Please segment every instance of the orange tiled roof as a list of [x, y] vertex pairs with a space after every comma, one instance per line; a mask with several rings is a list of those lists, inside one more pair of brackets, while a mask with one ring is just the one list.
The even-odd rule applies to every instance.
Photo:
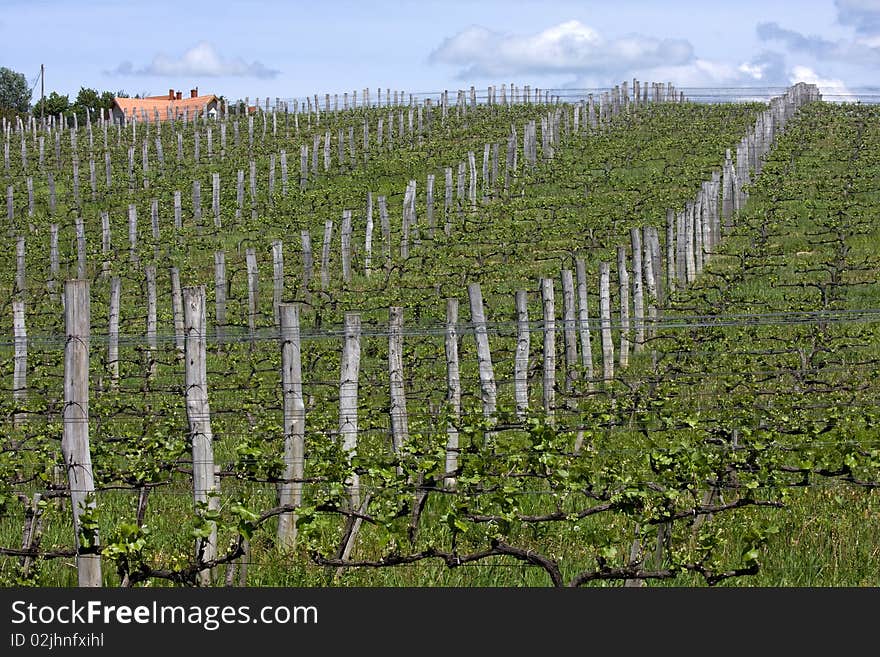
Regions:
[[155, 120], [155, 112], [158, 111], [159, 121], [168, 120], [168, 110], [170, 106], [172, 117], [182, 116], [186, 110], [191, 117], [194, 112], [201, 112], [206, 105], [220, 100], [216, 95], [209, 94], [195, 97], [189, 97], [173, 100], [169, 100], [167, 96], [163, 96], [140, 98], [114, 98], [114, 105], [128, 117], [135, 113], [138, 119], [142, 119], [142, 111], [146, 112], [148, 121]]

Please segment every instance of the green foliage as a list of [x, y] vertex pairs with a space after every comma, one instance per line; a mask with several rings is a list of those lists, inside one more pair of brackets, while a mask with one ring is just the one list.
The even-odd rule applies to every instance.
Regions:
[[68, 95], [61, 95], [54, 91], [49, 94], [35, 103], [33, 110], [34, 116], [56, 116], [61, 113], [67, 113], [70, 109], [70, 103]]
[[24, 113], [28, 111], [31, 98], [31, 92], [24, 74], [12, 70], [6, 67], [0, 67], [0, 111], [7, 113]]

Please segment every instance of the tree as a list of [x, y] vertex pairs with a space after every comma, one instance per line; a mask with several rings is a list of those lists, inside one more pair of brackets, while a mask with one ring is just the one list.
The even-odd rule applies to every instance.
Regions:
[[61, 95], [54, 91], [49, 94], [49, 95], [35, 103], [33, 111], [34, 116], [38, 117], [42, 115], [46, 117], [51, 116], [55, 116], [60, 113], [70, 111], [70, 105], [69, 97], [66, 95]]
[[72, 109], [76, 112], [79, 122], [85, 122], [87, 111], [90, 117], [94, 119], [101, 107], [101, 98], [97, 90], [90, 88], [81, 87], [73, 104]]
[[0, 110], [23, 113], [27, 112], [29, 108], [31, 96], [31, 92], [28, 87], [25, 76], [6, 67], [0, 67]]

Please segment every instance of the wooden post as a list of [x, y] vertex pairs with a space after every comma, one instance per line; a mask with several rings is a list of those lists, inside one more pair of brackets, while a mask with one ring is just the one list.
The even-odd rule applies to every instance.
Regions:
[[178, 352], [182, 357], [184, 350], [184, 329], [183, 306], [182, 290], [180, 280], [179, 268], [171, 266], [169, 270], [172, 294], [172, 312], [175, 340], [175, 345]]
[[[215, 495], [216, 490], [213, 442], [207, 384], [205, 286], [192, 286], [183, 288], [185, 337], [185, 398], [192, 448], [193, 494], [197, 514], [202, 515], [204, 511], [202, 505], [209, 510], [219, 509], [219, 501]], [[207, 520], [210, 531], [208, 537], [196, 539], [196, 563], [201, 564], [215, 559], [217, 552], [217, 530], [215, 521]], [[198, 581], [201, 586], [210, 586], [212, 579], [211, 570], [199, 571]]]
[[119, 333], [120, 311], [121, 280], [118, 275], [112, 277], [110, 283], [110, 292], [108, 324], [108, 342], [107, 363], [111, 379], [111, 387], [115, 388], [118, 384], [119, 378]]
[[518, 417], [523, 418], [529, 407], [528, 388], [528, 378], [530, 347], [530, 332], [527, 301], [527, 291], [518, 289], [515, 294], [515, 302], [517, 317], [517, 341], [514, 364], [514, 386], [516, 405], [516, 410]]
[[599, 292], [600, 300], [600, 320], [603, 363], [603, 379], [607, 385], [612, 381], [614, 374], [614, 348], [612, 339], [610, 297], [610, 263], [601, 261], [599, 266], [600, 280]]
[[697, 195], [693, 208], [694, 253], [694, 275], [695, 277], [701, 273], [703, 268], [703, 208], [704, 198], [702, 192]]
[[675, 290], [677, 277], [676, 268], [676, 255], [677, 251], [676, 247], [675, 232], [676, 224], [674, 211], [667, 208], [666, 223], [666, 295], [671, 295]]
[[445, 176], [444, 199], [444, 215], [445, 219], [444, 228], [444, 232], [447, 236], [451, 235], [452, 225], [452, 213], [453, 191], [453, 172], [452, 167], [446, 167], [444, 171]]
[[696, 275], [696, 270], [694, 234], [695, 229], [694, 220], [694, 202], [689, 200], [686, 204], [684, 231], [685, 246], [684, 250], [685, 260], [685, 280], [687, 284], [694, 282]]
[[645, 338], [644, 321], [645, 314], [644, 305], [644, 292], [643, 288], [644, 268], [643, 249], [642, 245], [641, 232], [639, 228], [631, 228], [630, 233], [633, 264], [633, 285], [634, 345], [634, 354], [643, 351]]
[[77, 250], [77, 278], [82, 279], [86, 278], [87, 254], [84, 221], [78, 212], [75, 218], [76, 244]]
[[390, 386], [390, 414], [392, 441], [392, 446], [395, 453], [399, 453], [401, 448], [408, 441], [408, 421], [404, 386], [403, 363], [403, 308], [399, 306], [389, 307], [389, 335], [388, 362]]
[[655, 324], [657, 317], [657, 306], [659, 298], [655, 265], [655, 242], [659, 253], [659, 239], [655, 228], [646, 225], [643, 229], [643, 247], [644, 251], [643, 268], [646, 289], [645, 300], [647, 307], [648, 328], [643, 329], [643, 336], [655, 337]]
[[497, 401], [496, 386], [487, 331], [485, 314], [481, 289], [479, 283], [468, 284], [468, 292], [471, 317], [477, 349], [481, 395], [484, 415], [488, 418], [495, 414]]
[[219, 342], [223, 342], [225, 338], [226, 314], [226, 303], [227, 289], [225, 259], [225, 254], [222, 250], [214, 253], [215, 277], [214, 275], [215, 287], [215, 323], [216, 337]]
[[589, 309], [588, 304], [585, 261], [582, 257], [576, 257], [575, 266], [577, 281], [578, 309], [578, 325], [581, 347], [581, 353], [582, 365], [588, 380], [588, 386], [592, 388], [594, 376], [594, 368], [592, 354], [591, 338], [589, 322]]
[[435, 228], [434, 209], [434, 190], [435, 174], [427, 174], [426, 193], [426, 219], [428, 227], [428, 237], [433, 240]]
[[555, 307], [553, 278], [541, 278], [541, 289], [543, 316], [543, 407], [546, 414], [552, 418], [555, 411], [555, 387], [556, 383], [555, 352]]
[[59, 225], [54, 223], [50, 225], [50, 271], [49, 278], [47, 282], [47, 288], [53, 297], [55, 297], [54, 293], [56, 288], [57, 279], [60, 269], [60, 264], [58, 244], [59, 230]]
[[[461, 412], [461, 390], [459, 368], [457, 327], [458, 319], [458, 300], [454, 298], [448, 298], [446, 308], [445, 347], [445, 354], [447, 366], [447, 401], [451, 415], [447, 428], [447, 436], [445, 470], [446, 475], [453, 473], [458, 469], [459, 437], [457, 425]], [[455, 490], [456, 480], [454, 476], [446, 476], [444, 480], [444, 487], [448, 490]]]
[[236, 176], [236, 204], [235, 219], [240, 220], [242, 216], [244, 200], [244, 170], [238, 169]]
[[[350, 312], [345, 314], [344, 333], [344, 342], [341, 360], [339, 395], [339, 431], [343, 449], [350, 459], [356, 454], [358, 433], [358, 383], [360, 363], [360, 344], [361, 322], [360, 313]], [[360, 505], [359, 476], [353, 472], [347, 483], [352, 511], [357, 510]]]
[[145, 274], [147, 305], [146, 332], [147, 345], [151, 352], [157, 349], [157, 316], [156, 271], [156, 266], [151, 264], [144, 267]]
[[322, 249], [321, 271], [320, 273], [322, 290], [327, 290], [329, 287], [329, 282], [330, 278], [329, 269], [333, 223], [331, 219], [325, 220], [325, 226]]
[[74, 526], [78, 583], [80, 587], [102, 587], [101, 559], [99, 549], [99, 536], [97, 530], [84, 529], [81, 521], [83, 514], [92, 512], [96, 507], [94, 484], [89, 438], [89, 359], [90, 313], [89, 284], [88, 280], [76, 279], [65, 282], [65, 327], [67, 336], [64, 360], [64, 397], [62, 451], [67, 471]]
[[386, 196], [378, 196], [378, 202], [380, 217], [380, 228], [382, 233], [383, 245], [383, 252], [385, 260], [385, 267], [388, 272], [392, 269], [391, 248], [391, 236], [390, 223], [387, 211]]
[[214, 218], [214, 224], [216, 228], [220, 228], [222, 225], [220, 209], [220, 173], [212, 173], [212, 207]]
[[255, 249], [250, 247], [246, 249], [246, 264], [248, 287], [248, 315], [249, 337], [252, 343], [255, 341], [256, 323], [256, 317], [259, 306], [258, 291], [258, 270]]
[[23, 298], [26, 288], [26, 244], [24, 235], [18, 235], [16, 238], [16, 265], [15, 288], [14, 293]]
[[415, 196], [416, 192], [415, 185], [415, 181], [410, 180], [407, 185], [404, 195], [402, 218], [402, 232], [400, 252], [401, 259], [405, 261], [409, 256], [410, 232], [415, 230]]
[[301, 237], [302, 258], [303, 270], [303, 286], [304, 296], [308, 302], [311, 298], [310, 289], [310, 285], [313, 274], [313, 259], [310, 235], [309, 230], [301, 230]]
[[182, 230], [182, 200], [181, 193], [178, 189], [173, 192], [174, 218], [174, 226], [177, 231]]
[[280, 325], [279, 307], [283, 300], [284, 284], [283, 243], [281, 240], [274, 240], [272, 244], [273, 268], [273, 312], [274, 322], [276, 326]]
[[151, 199], [151, 228], [154, 247], [154, 252], [158, 259], [160, 236], [160, 228], [158, 207], [159, 207], [158, 199]]
[[351, 279], [351, 251], [352, 223], [352, 214], [351, 210], [343, 210], [342, 216], [341, 235], [342, 276], [344, 283], [349, 283]]
[[138, 262], [137, 247], [137, 212], [135, 204], [129, 204], [128, 209], [128, 221], [130, 250], [130, 262]]
[[[278, 306], [282, 362], [282, 381], [284, 436], [284, 466], [283, 481], [279, 490], [279, 505], [284, 506], [300, 507], [302, 500], [304, 469], [305, 413], [302, 385], [300, 327], [299, 318], [299, 304], [283, 303]], [[297, 534], [296, 521], [296, 513], [293, 511], [279, 515], [277, 532], [278, 542], [282, 549], [289, 550], [295, 547]]]
[[25, 321], [25, 307], [23, 299], [14, 299], [12, 302], [13, 316], [14, 368], [13, 377], [13, 399], [16, 404], [15, 422], [17, 425], [23, 416], [20, 412], [19, 405], [25, 401], [27, 396], [27, 337]]
[[575, 305], [575, 290], [573, 272], [569, 269], [563, 269], [561, 273], [561, 279], [563, 295], [563, 328], [566, 369], [566, 392], [572, 392], [577, 381], [577, 329]]
[[469, 174], [468, 183], [468, 200], [472, 209], [476, 210], [476, 179], [477, 177], [475, 161], [475, 155], [473, 151], [468, 151], [468, 170]]
[[372, 266], [372, 235], [374, 227], [373, 216], [373, 209], [372, 192], [367, 191], [366, 214], [365, 236], [364, 249], [364, 273], [366, 277], [370, 277]]
[[629, 275], [626, 264], [626, 248], [622, 246], [617, 246], [617, 256], [619, 291], [620, 311], [620, 343], [619, 364], [621, 369], [626, 368], [628, 364], [630, 341]]

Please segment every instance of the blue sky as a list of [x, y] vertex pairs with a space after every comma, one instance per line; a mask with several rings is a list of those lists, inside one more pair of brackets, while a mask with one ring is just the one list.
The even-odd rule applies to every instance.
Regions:
[[[787, 85], [797, 81], [816, 82], [827, 95], [876, 84], [876, 72], [880, 66], [880, 0], [740, 0], [736, 2], [615, 0], [503, 0], [296, 1], [260, 0], [231, 2], [196, 0], [0, 0], [0, 64], [24, 74], [30, 83], [36, 82], [41, 64], [46, 65], [45, 90], [75, 96], [80, 87], [158, 95], [172, 88], [225, 95], [228, 99], [278, 97], [287, 98], [389, 88], [415, 94], [515, 83], [544, 88], [591, 88], [612, 86], [624, 80], [671, 81], [679, 87], [761, 87]], [[37, 81], [33, 100], [39, 99], [40, 87]]]

